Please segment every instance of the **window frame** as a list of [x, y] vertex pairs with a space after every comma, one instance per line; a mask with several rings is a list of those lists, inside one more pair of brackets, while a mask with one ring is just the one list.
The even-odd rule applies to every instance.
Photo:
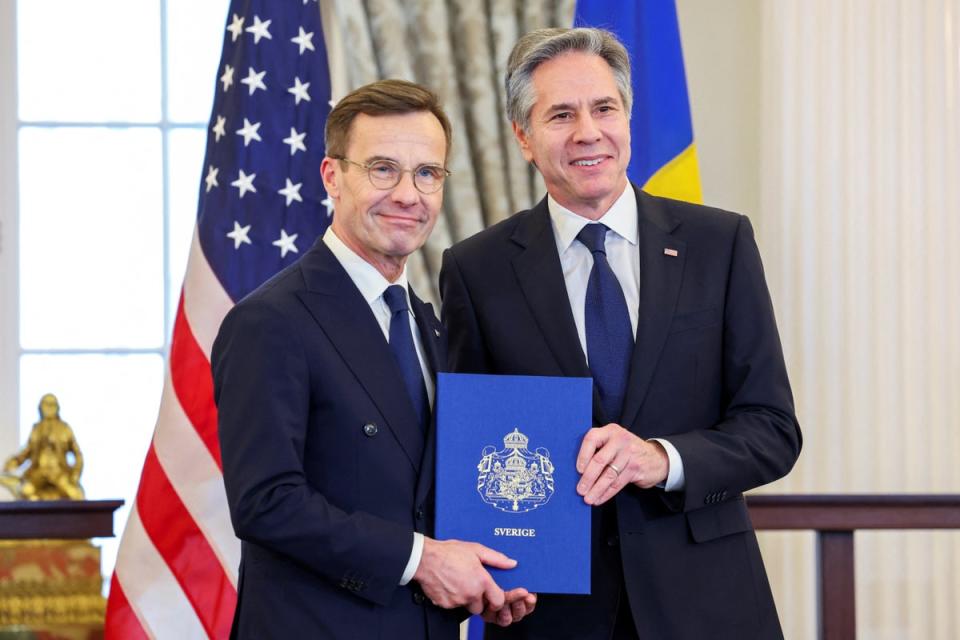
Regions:
[[[38, 354], [62, 355], [83, 354], [109, 354], [113, 355], [158, 354], [166, 361], [170, 348], [175, 307], [182, 284], [171, 279], [171, 215], [172, 177], [170, 169], [171, 132], [181, 130], [207, 131], [207, 122], [171, 121], [168, 109], [170, 86], [168, 62], [168, 1], [157, 1], [160, 35], [160, 117], [156, 122], [128, 121], [88, 122], [22, 120], [18, 111], [18, 35], [17, 0], [0, 1], [0, 86], [11, 89], [0, 93], [0, 462], [22, 445], [22, 431], [32, 423], [32, 414], [21, 416], [20, 395], [20, 372], [22, 356]], [[20, 283], [19, 261], [21, 253], [19, 230], [19, 132], [22, 127], [53, 128], [79, 128], [96, 127], [119, 128], [145, 128], [157, 130], [161, 137], [160, 179], [162, 183], [162, 209], [163, 341], [156, 347], [130, 348], [24, 348], [20, 342]], [[198, 189], [203, 175], [196, 175], [196, 185]], [[150, 416], [148, 422], [152, 424], [156, 416]]]
[[15, 451], [19, 444], [19, 268], [18, 188], [17, 51], [17, 25], [16, 2], [12, 0], [8, 2], [0, 2], [0, 86], [10, 90], [0, 91], [0, 453], [4, 458]]

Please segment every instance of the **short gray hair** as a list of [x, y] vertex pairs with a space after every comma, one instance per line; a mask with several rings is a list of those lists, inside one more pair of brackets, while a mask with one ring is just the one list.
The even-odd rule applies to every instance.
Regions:
[[531, 112], [536, 99], [532, 83], [532, 74], [539, 65], [567, 52], [579, 52], [597, 55], [607, 62], [613, 74], [628, 118], [631, 112], [632, 102], [631, 71], [628, 51], [612, 32], [601, 28], [550, 28], [538, 29], [527, 33], [518, 40], [509, 57], [505, 82], [507, 115], [510, 121], [516, 123], [526, 132], [529, 128]]

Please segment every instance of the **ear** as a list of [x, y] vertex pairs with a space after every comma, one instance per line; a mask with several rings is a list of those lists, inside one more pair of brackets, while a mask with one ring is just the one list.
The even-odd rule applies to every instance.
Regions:
[[324, 187], [329, 197], [336, 201], [340, 198], [340, 189], [339, 179], [341, 172], [339, 161], [329, 157], [324, 157], [321, 163], [320, 172]]
[[528, 135], [517, 122], [512, 122], [512, 128], [519, 145], [523, 157], [529, 162], [533, 163], [533, 156], [530, 147]]

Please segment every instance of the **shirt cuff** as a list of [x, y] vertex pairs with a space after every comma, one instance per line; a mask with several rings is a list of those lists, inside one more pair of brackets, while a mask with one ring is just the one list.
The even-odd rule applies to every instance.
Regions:
[[660, 485], [666, 492], [680, 491], [685, 488], [685, 481], [683, 463], [679, 453], [673, 444], [667, 440], [659, 438], [651, 438], [651, 440], [658, 442], [662, 445], [667, 454], [669, 462], [668, 475], [664, 484]]
[[411, 581], [416, 572], [422, 557], [424, 542], [424, 537], [422, 533], [414, 532], [414, 536], [412, 550], [408, 562], [399, 582], [399, 586], [405, 586]]

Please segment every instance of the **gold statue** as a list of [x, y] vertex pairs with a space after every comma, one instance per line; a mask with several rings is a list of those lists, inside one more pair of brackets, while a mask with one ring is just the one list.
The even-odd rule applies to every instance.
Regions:
[[83, 466], [83, 458], [71, 428], [60, 419], [58, 399], [52, 394], [46, 394], [41, 398], [39, 406], [40, 421], [33, 425], [27, 444], [23, 450], [6, 460], [5, 471], [15, 473], [25, 462], [30, 461], [19, 480], [18, 497], [28, 500], [51, 500], [66, 499], [81, 500], [85, 497], [79, 481]]

